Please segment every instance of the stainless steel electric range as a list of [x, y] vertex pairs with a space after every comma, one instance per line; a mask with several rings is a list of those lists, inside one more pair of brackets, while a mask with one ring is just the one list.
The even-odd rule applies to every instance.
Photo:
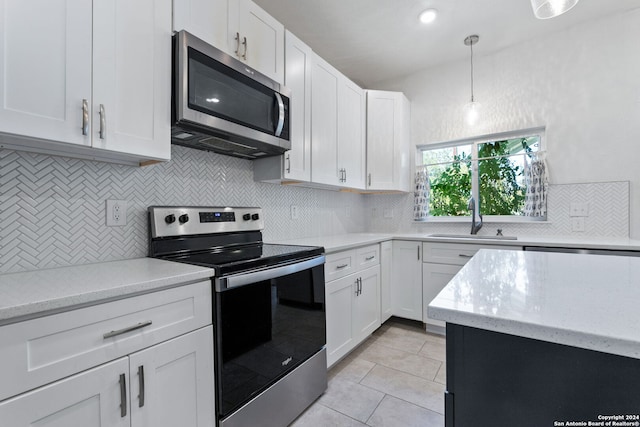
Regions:
[[263, 218], [260, 208], [200, 207], [176, 207], [154, 206], [149, 208], [149, 256], [208, 267], [216, 271], [212, 278], [215, 357], [216, 411], [219, 425], [225, 427], [268, 426], [279, 427], [286, 426], [327, 389], [324, 275], [324, 248], [316, 247], [267, 244], [262, 241]]

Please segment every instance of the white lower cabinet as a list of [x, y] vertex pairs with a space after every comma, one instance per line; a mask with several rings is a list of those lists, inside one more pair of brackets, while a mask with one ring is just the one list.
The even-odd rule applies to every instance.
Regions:
[[[358, 261], [351, 267], [356, 271], [345, 276], [337, 278], [326, 283], [326, 305], [327, 363], [329, 367], [346, 355], [380, 326], [380, 282], [379, 245], [356, 249], [327, 255], [326, 271], [346, 264], [342, 261], [336, 264], [335, 260], [353, 259]], [[325, 273], [325, 277], [331, 277]]]
[[426, 325], [427, 331], [444, 333], [445, 322], [429, 318], [427, 315], [427, 309], [428, 305], [469, 260], [481, 249], [516, 250], [522, 250], [521, 246], [494, 245], [482, 244], [466, 244], [435, 242], [425, 242], [423, 245], [423, 260], [422, 275], [423, 321]]
[[2, 426], [23, 427], [37, 425], [45, 425], [49, 427], [67, 427], [71, 426], [94, 427], [130, 427], [130, 419], [128, 409], [123, 417], [121, 410], [121, 401], [120, 376], [125, 374], [128, 370], [128, 358], [124, 357], [117, 360], [21, 395], [17, 397], [0, 402], [0, 418]]
[[393, 247], [392, 276], [392, 311], [394, 316], [408, 319], [421, 321], [423, 320], [422, 309], [422, 264], [421, 257], [422, 243], [418, 241], [409, 241], [393, 240]]
[[189, 285], [61, 313], [0, 327], [0, 338], [5, 344], [0, 350], [0, 366], [5, 380], [0, 389], [0, 425], [15, 427], [38, 425], [50, 427], [86, 426], [115, 427], [171, 427], [179, 425], [199, 427], [215, 426], [214, 402], [213, 333], [211, 322], [211, 290], [210, 281]]
[[380, 297], [381, 322], [383, 323], [393, 315], [392, 308], [392, 298], [391, 296], [392, 286], [391, 282], [393, 253], [393, 246], [392, 241], [385, 241], [380, 244], [380, 268], [381, 272]]

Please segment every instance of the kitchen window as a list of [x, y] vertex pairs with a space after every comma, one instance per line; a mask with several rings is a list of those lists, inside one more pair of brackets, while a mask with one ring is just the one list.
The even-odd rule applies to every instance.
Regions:
[[546, 221], [547, 170], [542, 149], [543, 128], [526, 131], [498, 134], [457, 141], [419, 146], [418, 151], [419, 164], [416, 173], [414, 218], [419, 221], [443, 219], [454, 220], [459, 217], [470, 217], [469, 198], [473, 197], [484, 220], [505, 221]]

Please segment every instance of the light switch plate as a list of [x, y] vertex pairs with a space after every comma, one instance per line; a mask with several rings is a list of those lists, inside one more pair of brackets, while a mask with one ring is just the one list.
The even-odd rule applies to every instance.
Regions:
[[572, 231], [575, 232], [584, 232], [585, 230], [585, 222], [584, 217], [573, 217], [571, 221], [572, 227]]
[[299, 210], [297, 205], [291, 205], [290, 208], [291, 219], [294, 220], [298, 220], [299, 218]]
[[570, 204], [570, 216], [573, 217], [587, 217], [588, 215], [588, 204], [586, 203], [581, 203], [575, 202]]

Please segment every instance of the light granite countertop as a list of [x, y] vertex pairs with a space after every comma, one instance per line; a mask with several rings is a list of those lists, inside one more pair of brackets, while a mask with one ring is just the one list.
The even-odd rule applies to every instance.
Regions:
[[634, 257], [512, 251], [482, 249], [470, 260], [428, 306], [427, 313], [430, 318], [452, 323], [640, 359], [640, 334], [637, 329], [640, 324], [640, 258]]
[[39, 316], [125, 297], [154, 291], [174, 286], [196, 282], [213, 276], [213, 269], [150, 258], [133, 259], [48, 269], [0, 275], [0, 325]]
[[323, 246], [327, 254], [394, 239], [399, 240], [412, 240], [416, 241], [487, 245], [488, 244], [516, 246], [527, 246], [594, 249], [640, 251], [640, 241], [626, 238], [578, 238], [566, 236], [542, 236], [538, 237], [526, 236], [518, 236], [516, 240], [508, 240], [485, 238], [490, 236], [480, 238], [466, 237], [462, 238], [450, 237], [434, 237], [429, 234], [411, 233], [347, 233], [349, 234], [308, 237], [282, 241], [272, 241], [271, 243]]

